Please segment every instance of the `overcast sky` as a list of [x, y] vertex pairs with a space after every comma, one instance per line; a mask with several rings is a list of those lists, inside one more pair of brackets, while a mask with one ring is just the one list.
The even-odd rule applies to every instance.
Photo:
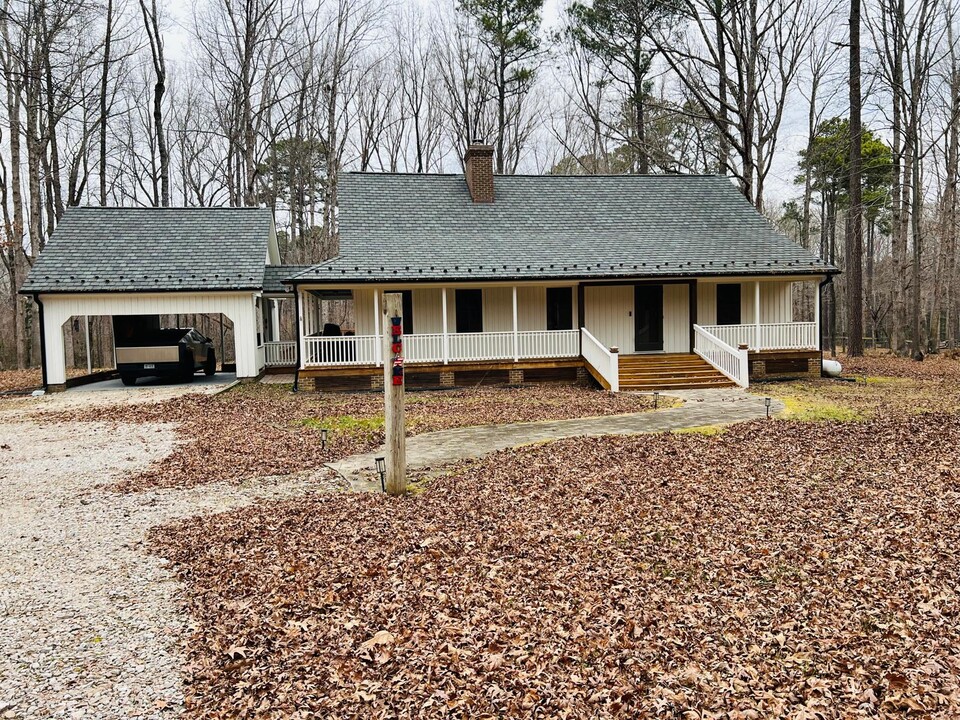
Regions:
[[[795, 93], [796, 97], [789, 103], [780, 129], [777, 152], [766, 183], [765, 196], [769, 207], [796, 197], [801, 193], [793, 181], [798, 172], [797, 165], [797, 153], [806, 144], [807, 103], [801, 94]], [[168, 0], [167, 8], [170, 20], [165, 33], [165, 42], [167, 57], [170, 62], [178, 64], [189, 62], [191, 13], [196, 4], [193, 0]], [[560, 17], [569, 0], [545, 0], [544, 11], [544, 26], [547, 30], [555, 28], [560, 21]], [[437, 4], [431, 0], [411, 0], [427, 8]], [[551, 73], [552, 69], [548, 66], [543, 69], [543, 73]], [[406, 0], [395, 0], [398, 4]], [[440, 0], [447, 3], [453, 0]]]

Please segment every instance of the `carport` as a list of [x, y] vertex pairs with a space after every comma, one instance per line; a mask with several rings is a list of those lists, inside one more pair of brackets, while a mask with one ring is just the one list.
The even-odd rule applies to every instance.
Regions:
[[221, 314], [233, 323], [237, 378], [256, 379], [265, 368], [263, 302], [264, 266], [278, 264], [279, 256], [272, 214], [267, 208], [69, 208], [20, 290], [37, 301], [41, 323], [44, 384], [50, 390], [62, 389], [66, 381], [66, 357], [62, 325], [73, 316], [136, 316]]

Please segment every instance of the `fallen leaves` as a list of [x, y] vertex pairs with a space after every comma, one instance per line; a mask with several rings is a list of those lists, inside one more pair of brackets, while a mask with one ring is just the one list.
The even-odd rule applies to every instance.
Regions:
[[[819, 424], [771, 420], [731, 426], [723, 434], [582, 438], [517, 449], [459, 465], [415, 497], [395, 499], [377, 495], [320, 496], [192, 520], [157, 533], [153, 540], [188, 585], [187, 605], [197, 627], [189, 640], [188, 715], [207, 718], [358, 717], [634, 717], [739, 718], [956, 717], [960, 712], [960, 528], [956, 518], [960, 504], [960, 417], [940, 414], [880, 417], [862, 422]], [[222, 653], [237, 638], [250, 650], [242, 668]]]
[[[316, 469], [333, 460], [374, 449], [382, 443], [383, 394], [374, 393], [337, 394], [293, 393], [283, 387], [264, 385], [244, 385], [218, 395], [196, 394], [158, 403], [102, 407], [44, 414], [46, 421], [89, 421], [127, 423], [177, 423], [180, 444], [175, 452], [137, 475], [111, 486], [119, 491], [138, 491], [154, 487], [189, 487], [216, 481], [241, 481], [246, 478], [288, 474]], [[616, 395], [568, 385], [544, 385], [519, 388], [488, 387], [437, 392], [412, 392], [407, 394], [407, 434], [496, 422], [507, 423], [629, 413], [652, 409], [651, 397]], [[330, 427], [326, 450], [321, 447], [320, 429]]]

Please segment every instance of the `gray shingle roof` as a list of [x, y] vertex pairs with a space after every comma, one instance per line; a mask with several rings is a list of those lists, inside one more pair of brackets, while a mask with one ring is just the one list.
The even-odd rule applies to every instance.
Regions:
[[423, 175], [347, 173], [340, 177], [339, 196], [340, 256], [299, 275], [297, 281], [341, 282], [406, 280], [470, 280], [551, 278], [592, 278], [638, 276], [814, 274], [837, 271], [775, 230], [725, 177], [713, 176], [496, 176], [494, 204], [473, 204], [462, 175]]
[[265, 261], [272, 228], [272, 214], [269, 209], [251, 208], [118, 208], [81, 207], [67, 209], [48, 244], [35, 263], [20, 292], [136, 292], [190, 290], [236, 290], [259, 289], [263, 286]]
[[311, 265], [269, 265], [264, 268], [263, 292], [273, 294], [290, 293], [292, 288], [283, 284], [283, 281], [310, 269]]

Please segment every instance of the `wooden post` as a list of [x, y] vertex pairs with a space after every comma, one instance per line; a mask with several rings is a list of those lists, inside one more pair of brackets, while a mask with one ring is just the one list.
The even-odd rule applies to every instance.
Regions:
[[[400, 495], [406, 493], [405, 427], [404, 408], [403, 359], [403, 344], [404, 340], [401, 335], [399, 352], [394, 352], [391, 330], [393, 326], [393, 318], [400, 318], [400, 328], [402, 328], [402, 312], [403, 308], [402, 295], [398, 293], [384, 293], [381, 305], [383, 309], [381, 326], [383, 331], [382, 348], [384, 375], [386, 466], [386, 475], [385, 482], [386, 492], [391, 495]], [[399, 367], [401, 374], [400, 384], [394, 384], [395, 367]]]

